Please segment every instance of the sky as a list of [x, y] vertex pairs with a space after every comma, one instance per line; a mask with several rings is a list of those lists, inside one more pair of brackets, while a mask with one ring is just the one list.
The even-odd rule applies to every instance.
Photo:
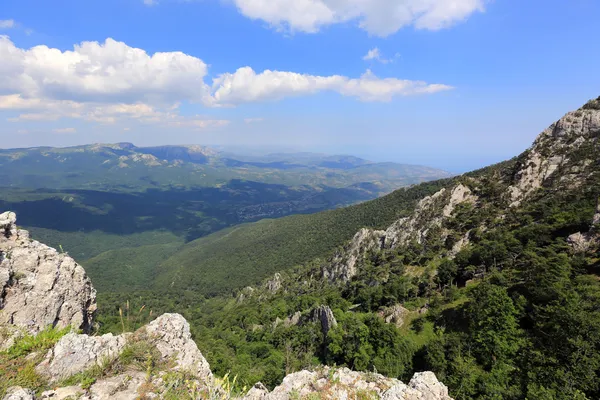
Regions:
[[510, 158], [529, 147], [535, 136], [563, 114], [600, 95], [600, 45], [596, 42], [600, 2], [594, 0], [143, 0], [3, 0], [0, 9], [0, 147], [66, 146], [93, 143], [131, 142], [139, 146], [169, 144], [202, 144], [257, 151], [313, 151], [361, 156], [376, 161], [390, 161], [433, 166], [455, 172], [463, 172]]

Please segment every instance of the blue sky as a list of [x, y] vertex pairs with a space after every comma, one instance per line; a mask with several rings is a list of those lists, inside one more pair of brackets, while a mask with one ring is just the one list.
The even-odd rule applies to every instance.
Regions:
[[424, 164], [460, 172], [510, 158], [526, 148], [540, 131], [571, 109], [600, 94], [600, 49], [596, 42], [600, 3], [596, 0], [491, 0], [126, 0], [80, 1], [4, 0], [0, 12], [0, 147], [60, 146], [99, 142], [129, 141], [139, 145], [195, 143], [294, 151], [298, 150], [354, 154], [374, 160]]

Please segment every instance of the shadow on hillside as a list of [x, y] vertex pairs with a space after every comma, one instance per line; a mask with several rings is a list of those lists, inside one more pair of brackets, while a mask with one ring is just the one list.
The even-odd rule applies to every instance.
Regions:
[[219, 188], [175, 189], [165, 190], [149, 189], [144, 192], [131, 193], [84, 190], [65, 190], [57, 191], [40, 189], [32, 191], [6, 188], [0, 191], [0, 210], [10, 210], [18, 213], [19, 225], [44, 228], [65, 232], [90, 231], [98, 230], [108, 233], [122, 235], [157, 230], [167, 230], [190, 241], [234, 224], [300, 213], [311, 213], [372, 198], [377, 194], [362, 187], [337, 189], [333, 188], [289, 187], [283, 185], [234, 180]]

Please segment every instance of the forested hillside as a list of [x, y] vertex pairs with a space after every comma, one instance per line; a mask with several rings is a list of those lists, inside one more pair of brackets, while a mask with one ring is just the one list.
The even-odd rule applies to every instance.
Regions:
[[[568, 114], [539, 135], [532, 147], [515, 159], [455, 178], [397, 192], [383, 199], [348, 209], [349, 214], [387, 203], [400, 206], [371, 220], [326, 261], [317, 259], [271, 277], [260, 284], [238, 290], [235, 295], [205, 299], [194, 290], [168, 292], [169, 284], [164, 282], [165, 293], [105, 294], [101, 298], [105, 312], [100, 317], [102, 331], [119, 330], [119, 307], [130, 324], [145, 320], [150, 312], [177, 309], [190, 320], [196, 340], [217, 374], [234, 373], [244, 385], [261, 381], [273, 387], [286, 373], [321, 363], [343, 365], [359, 370], [380, 372], [388, 376], [406, 378], [416, 371], [430, 369], [449, 386], [451, 396], [457, 399], [600, 399], [600, 139], [600, 98]], [[243, 285], [243, 272], [228, 277]], [[191, 282], [187, 289], [196, 289], [191, 274], [183, 280]], [[295, 247], [287, 242], [278, 253]]]
[[[13, 210], [21, 216], [20, 223], [30, 231], [33, 237], [67, 252], [85, 266], [101, 291], [126, 290], [151, 287], [160, 275], [159, 286], [172, 279], [175, 270], [203, 271], [207, 262], [214, 263], [214, 236], [198, 243], [194, 240], [236, 225], [291, 215], [308, 214], [355, 204], [386, 194], [399, 187], [447, 176], [446, 172], [427, 167], [390, 163], [375, 163], [355, 157], [308, 153], [267, 155], [250, 157], [220, 152], [204, 146], [173, 146], [137, 147], [130, 143], [116, 143], [57, 148], [46, 147], [0, 150], [0, 208]], [[250, 260], [242, 254], [244, 248], [235, 251], [232, 258], [221, 262], [222, 274], [200, 287], [196, 279], [194, 284], [204, 293], [217, 293], [232, 287], [223, 283], [241, 260], [260, 273], [251, 282], [259, 280], [275, 270], [308, 260], [330, 249], [333, 243], [342, 243], [361, 225], [371, 221], [359, 219], [319, 246], [300, 246], [313, 249], [302, 257], [286, 257], [287, 261], [270, 262], [278, 257], [256, 252], [257, 259]], [[254, 241], [235, 245], [259, 249], [272, 240], [287, 240], [285, 229], [274, 227], [271, 221], [251, 228], [243, 227], [233, 237], [250, 235]], [[314, 232], [315, 222], [309, 217], [301, 225]], [[168, 258], [182, 250], [177, 259], [167, 263]]]

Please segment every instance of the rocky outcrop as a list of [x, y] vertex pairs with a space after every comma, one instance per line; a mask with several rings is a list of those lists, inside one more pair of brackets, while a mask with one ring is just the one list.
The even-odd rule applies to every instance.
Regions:
[[357, 263], [368, 251], [381, 249], [385, 240], [385, 232], [363, 228], [357, 232], [350, 242], [341, 250], [336, 253], [329, 263], [323, 266], [321, 272], [323, 279], [331, 283], [348, 281], [357, 274]]
[[279, 273], [275, 273], [272, 279], [266, 282], [265, 287], [266, 290], [272, 294], [273, 294], [279, 291], [282, 287], [282, 278], [280, 274]]
[[337, 322], [330, 307], [322, 305], [310, 311], [308, 317], [308, 321], [315, 323], [319, 323], [321, 326], [321, 330], [324, 336], [326, 337], [329, 331], [333, 328], [337, 326]]
[[352, 371], [346, 368], [336, 369], [326, 367], [317, 371], [302, 371], [291, 374], [285, 377], [282, 383], [271, 392], [267, 392], [264, 386], [253, 387], [244, 399], [251, 400], [287, 400], [297, 398], [344, 399], [367, 398], [380, 398], [390, 400], [451, 400], [446, 387], [438, 381], [432, 372], [416, 373], [408, 385], [396, 379], [387, 378], [375, 373], [363, 373]]
[[325, 338], [329, 331], [333, 328], [337, 326], [337, 322], [330, 307], [325, 305], [321, 305], [312, 309], [303, 315], [300, 311], [298, 311], [292, 315], [284, 319], [277, 318], [273, 323], [272, 327], [274, 330], [277, 326], [282, 325], [285, 327], [297, 326], [301, 326], [307, 323], [315, 323], [320, 325], [322, 332]]
[[[430, 196], [425, 197], [418, 202], [411, 216], [398, 219], [384, 231], [364, 228], [357, 232], [351, 241], [341, 250], [336, 253], [329, 262], [321, 267], [322, 278], [329, 283], [342, 283], [347, 282], [358, 273], [360, 262], [369, 252], [375, 250], [399, 248], [413, 242], [420, 244], [424, 243], [431, 232], [436, 231], [436, 235], [443, 240], [448, 236], [449, 232], [443, 229], [443, 222], [453, 217], [456, 208], [461, 204], [476, 204], [478, 198], [466, 185], [458, 184], [449, 191], [444, 188]], [[452, 257], [465, 246], [469, 243], [468, 237], [456, 242], [447, 256]]]
[[[526, 197], [542, 186], [555, 175], [556, 171], [565, 167], [570, 160], [569, 156], [600, 131], [600, 110], [592, 109], [584, 107], [576, 111], [570, 112], [549, 127], [538, 136], [522, 161], [508, 192], [512, 207], [518, 206], [522, 201]], [[583, 159], [578, 161], [573, 165], [569, 165], [569, 170], [562, 171], [560, 179], [569, 180], [572, 188], [582, 183], [578, 176], [582, 169], [587, 168], [589, 160]]]
[[204, 381], [208, 381], [212, 380], [212, 374], [208, 363], [199, 350], [195, 342], [192, 340], [189, 323], [180, 314], [164, 314], [143, 328], [149, 339], [149, 340], [158, 350], [164, 359], [170, 359], [176, 363], [173, 369], [184, 370], [190, 372], [199, 379]]
[[96, 304], [96, 292], [82, 267], [67, 255], [36, 241], [30, 239], [28, 232], [17, 228], [15, 214], [11, 212], [0, 213], [0, 325], [10, 332], [8, 337], [0, 338], [0, 348], [10, 345], [15, 335], [26, 333], [34, 334], [49, 326], [61, 328], [69, 326], [87, 332], [91, 330]]
[[128, 345], [142, 340], [158, 350], [162, 360], [169, 361], [171, 370], [185, 370], [204, 382], [212, 381], [212, 375], [209, 365], [192, 339], [188, 322], [180, 314], [164, 314], [133, 334], [129, 333], [116, 336], [109, 334], [101, 336], [90, 336], [83, 334], [70, 333], [63, 337], [59, 341], [48, 353], [44, 361], [36, 367], [36, 371], [53, 382], [59, 381], [95, 366], [100, 366], [104, 363], [108, 363], [117, 358]]
[[379, 315], [384, 319], [386, 323], [390, 324], [394, 324], [395, 326], [399, 328], [403, 326], [406, 319], [410, 314], [410, 311], [399, 304], [394, 305], [380, 310]]
[[600, 249], [600, 200], [599, 198], [595, 213], [592, 219], [589, 231], [583, 233], [579, 232], [572, 234], [567, 238], [567, 242], [571, 247], [572, 253], [585, 253], [593, 250]]

